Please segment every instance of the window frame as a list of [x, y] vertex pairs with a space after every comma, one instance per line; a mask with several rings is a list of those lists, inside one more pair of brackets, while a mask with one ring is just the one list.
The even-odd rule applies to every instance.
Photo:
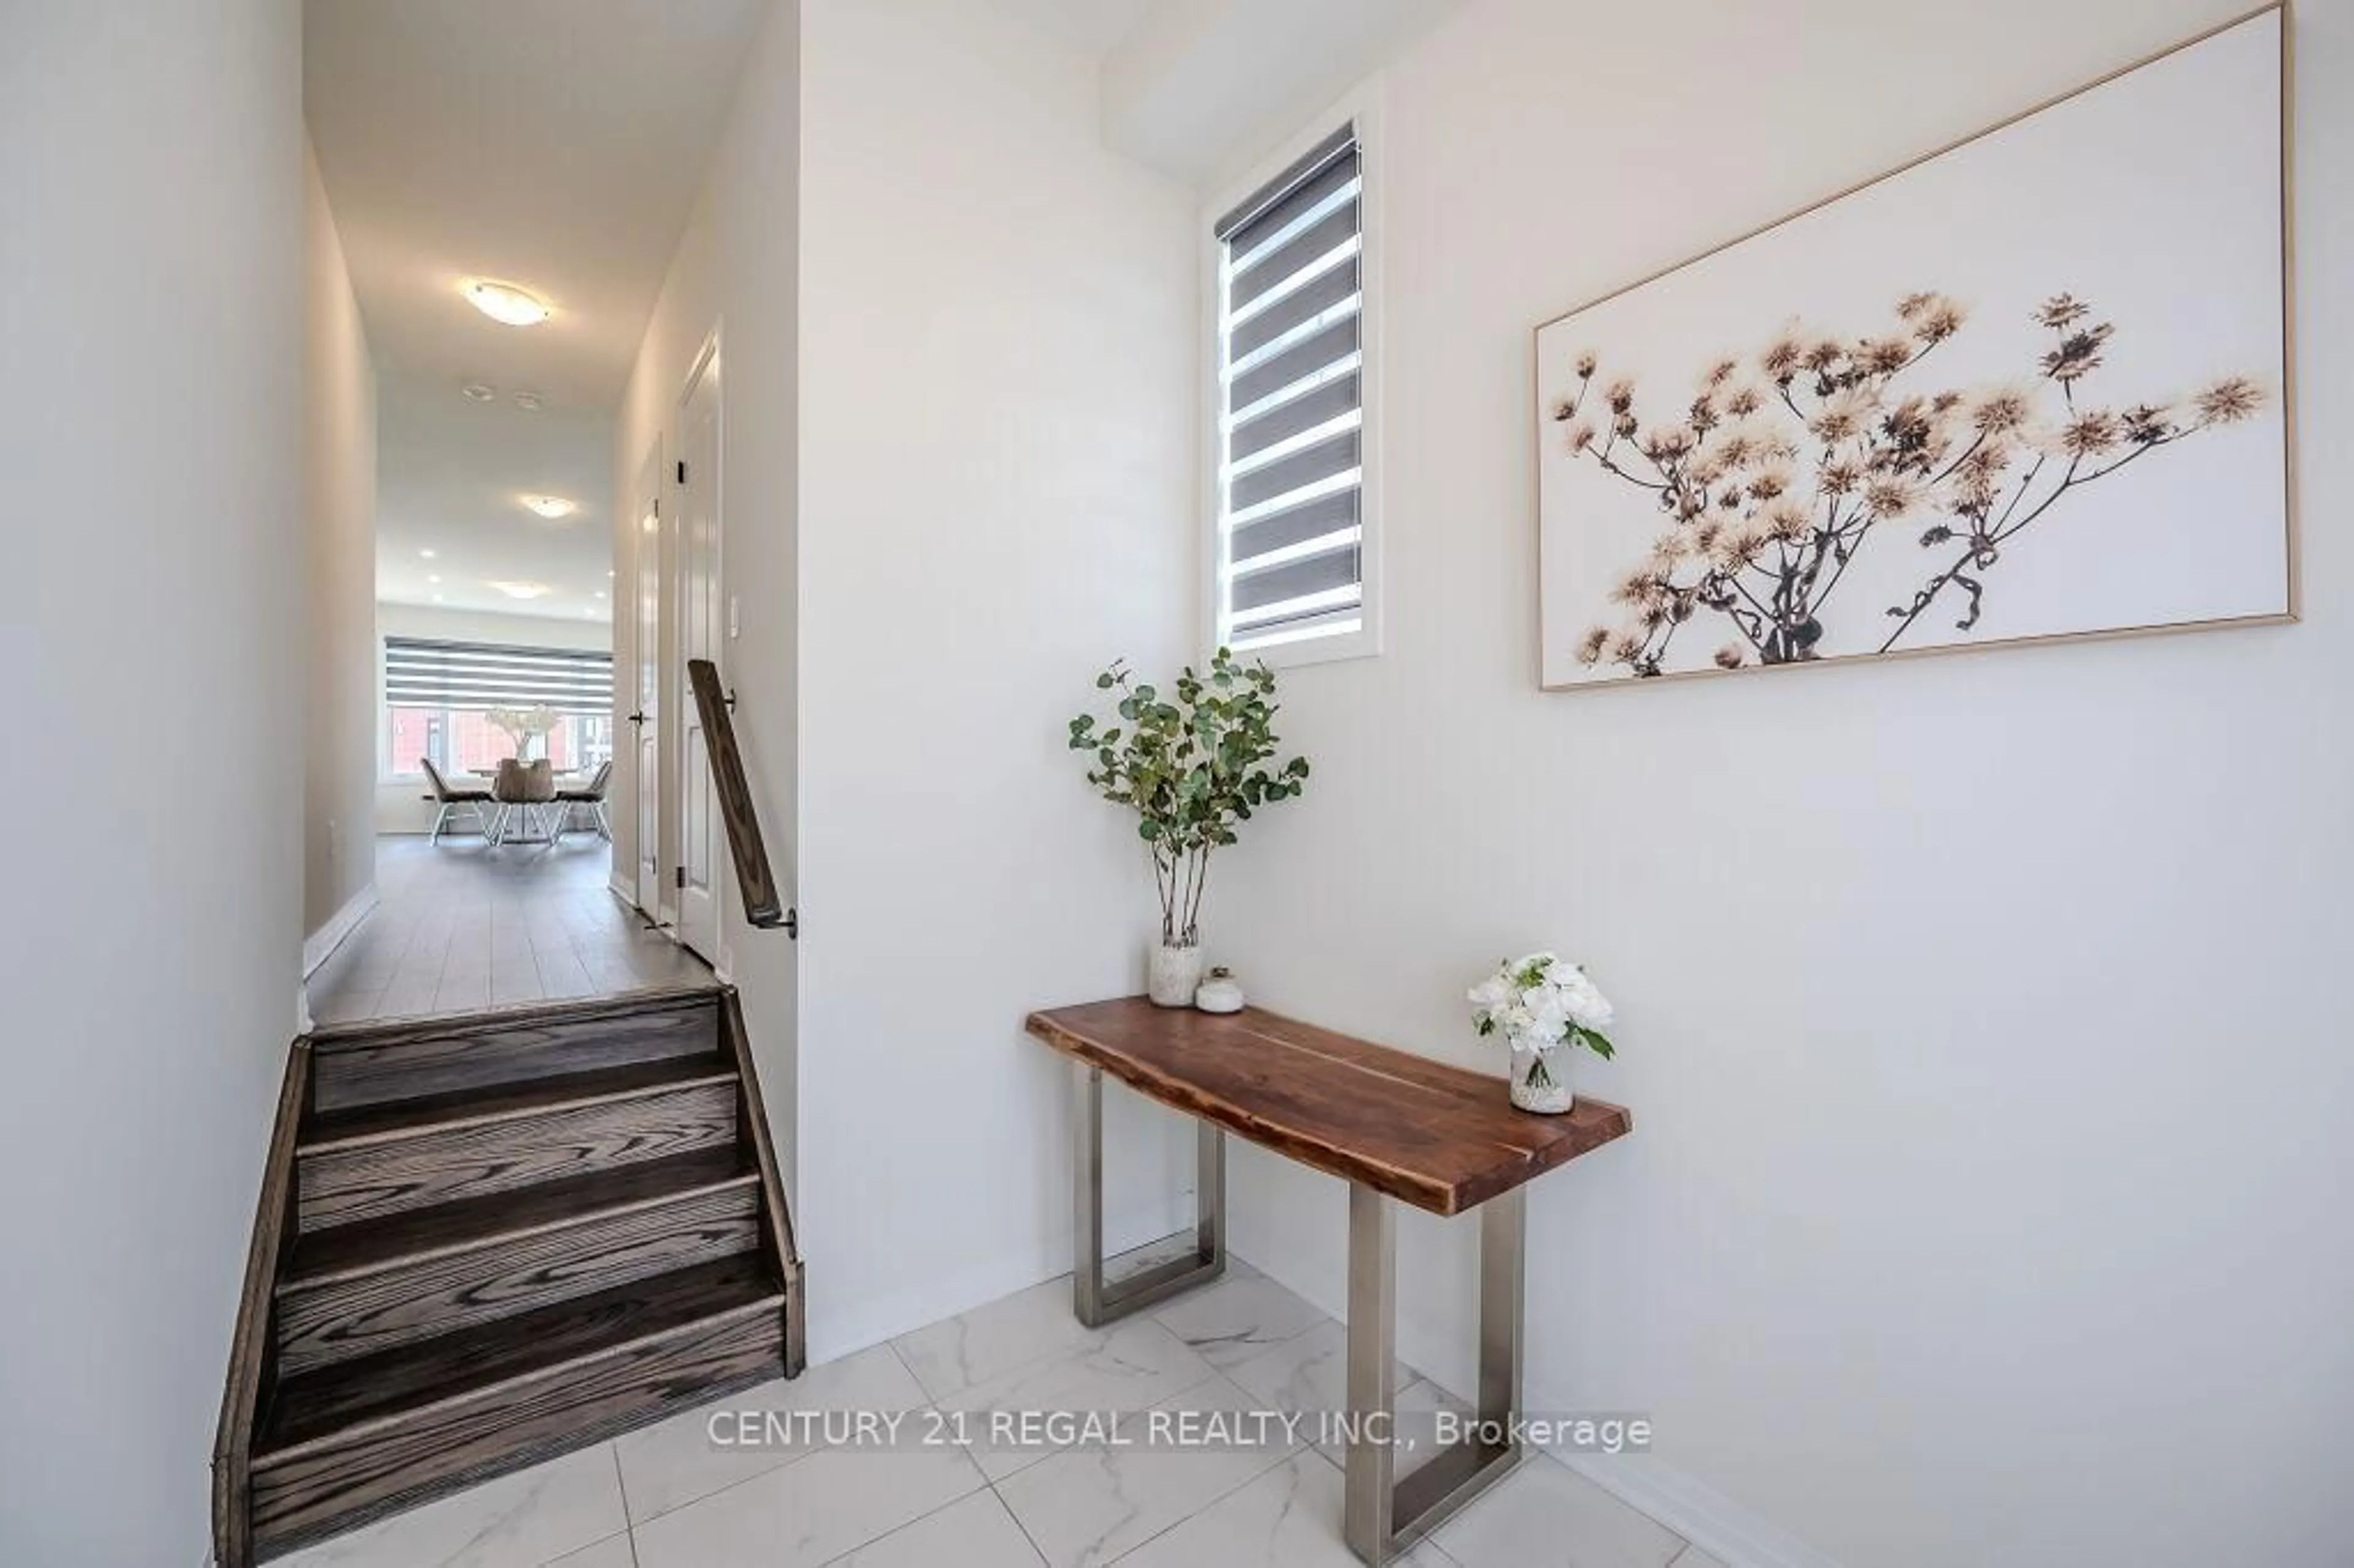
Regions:
[[1215, 234], [1217, 220], [1345, 124], [1353, 124], [1360, 159], [1360, 447], [1359, 515], [1362, 609], [1356, 630], [1328, 631], [1249, 649], [1246, 655], [1278, 669], [1378, 656], [1384, 648], [1383, 518], [1385, 461], [1383, 436], [1385, 161], [1381, 79], [1377, 76], [1308, 121], [1303, 128], [1217, 188], [1202, 208], [1196, 228], [1203, 245], [1203, 304], [1208, 373], [1201, 376], [1202, 464], [1205, 522], [1201, 543], [1202, 623], [1211, 650], [1225, 644], [1230, 632], [1227, 611], [1225, 246]]
[[[491, 705], [472, 706], [445, 703], [429, 705], [392, 701], [389, 673], [390, 644], [396, 641], [431, 643], [454, 642], [525, 653], [578, 655], [585, 659], [598, 656], [603, 650], [542, 643], [500, 643], [496, 639], [454, 638], [435, 634], [379, 630], [375, 638], [376, 661], [376, 743], [378, 755], [377, 781], [380, 786], [409, 786], [423, 783], [427, 778], [413, 758], [403, 758], [394, 745], [395, 715], [402, 712], [439, 713], [449, 726], [461, 714], [488, 712]], [[606, 725], [609, 752], [617, 766], [621, 755], [618, 723], [610, 711], [584, 712], [558, 709], [562, 720]], [[452, 778], [465, 766], [450, 756], [451, 736], [445, 726], [442, 753], [435, 761]], [[598, 764], [586, 761], [590, 740], [575, 733], [581, 758], [570, 765], [577, 773], [589, 771]]]

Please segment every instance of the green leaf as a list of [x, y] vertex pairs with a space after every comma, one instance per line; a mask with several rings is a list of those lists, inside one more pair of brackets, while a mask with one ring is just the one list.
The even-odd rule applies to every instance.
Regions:
[[1609, 1060], [1615, 1056], [1615, 1047], [1607, 1038], [1597, 1031], [1581, 1027], [1578, 1032], [1580, 1037], [1601, 1059]]

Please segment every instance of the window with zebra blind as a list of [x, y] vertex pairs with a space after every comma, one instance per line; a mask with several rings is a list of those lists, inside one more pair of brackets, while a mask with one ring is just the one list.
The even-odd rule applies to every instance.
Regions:
[[515, 646], [387, 635], [384, 644], [384, 759], [389, 778], [422, 777], [422, 759], [429, 758], [447, 774], [485, 771], [516, 752], [516, 740], [493, 715], [546, 709], [550, 723], [531, 754], [548, 758], [560, 771], [586, 771], [612, 758], [612, 661], [610, 652]]
[[1373, 344], [1366, 303], [1370, 286], [1366, 119], [1360, 113], [1330, 131], [1232, 205], [1215, 220], [1217, 336], [1217, 517], [1214, 602], [1218, 641], [1282, 662], [1377, 652], [1369, 464]]

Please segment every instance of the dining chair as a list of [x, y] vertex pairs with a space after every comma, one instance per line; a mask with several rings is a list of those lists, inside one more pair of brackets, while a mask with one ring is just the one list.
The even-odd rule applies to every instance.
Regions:
[[429, 758], [419, 758], [421, 768], [429, 781], [431, 792], [426, 799], [438, 803], [440, 809], [429, 837], [429, 845], [435, 845], [455, 814], [463, 811], [472, 812], [478, 829], [487, 841], [491, 836], [491, 821], [487, 809], [494, 802], [492, 791], [478, 788], [454, 788]]
[[615, 762], [609, 758], [601, 764], [585, 785], [577, 788], [557, 789], [556, 799], [560, 809], [557, 835], [559, 839], [568, 825], [572, 810], [577, 807], [588, 808], [598, 834], [608, 842], [611, 842], [607, 800]]

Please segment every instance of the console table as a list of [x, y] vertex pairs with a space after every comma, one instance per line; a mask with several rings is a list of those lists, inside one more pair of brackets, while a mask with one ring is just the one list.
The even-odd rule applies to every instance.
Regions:
[[[1089, 1327], [1119, 1319], [1223, 1275], [1225, 1268], [1225, 1134], [1231, 1132], [1350, 1183], [1347, 1382], [1351, 1439], [1346, 1449], [1343, 1538], [1358, 1558], [1379, 1568], [1508, 1473], [1522, 1457], [1514, 1434], [1522, 1399], [1525, 1183], [1631, 1130], [1625, 1108], [1584, 1097], [1564, 1116], [1539, 1117], [1511, 1108], [1501, 1080], [1253, 1009], [1219, 1016], [1129, 998], [1032, 1013], [1027, 1031], [1073, 1059], [1076, 1159], [1075, 1312]], [[1508, 1436], [1503, 1443], [1465, 1440], [1396, 1483], [1393, 1450], [1363, 1418], [1379, 1413], [1394, 1424], [1395, 1201], [1447, 1217], [1477, 1209], [1480, 1218], [1478, 1417]], [[1193, 1253], [1113, 1284], [1104, 1279], [1101, 1090], [1105, 1074], [1199, 1122], [1197, 1215]]]

